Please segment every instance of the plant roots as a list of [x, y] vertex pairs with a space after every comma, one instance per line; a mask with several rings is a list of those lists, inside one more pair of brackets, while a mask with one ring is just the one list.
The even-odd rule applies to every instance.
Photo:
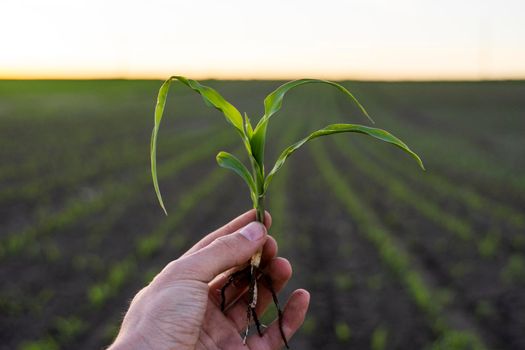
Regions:
[[278, 316], [278, 324], [281, 337], [287, 349], [289, 349], [289, 346], [283, 330], [283, 313], [280, 307], [271, 277], [266, 274], [257, 267], [249, 264], [247, 267], [232, 274], [220, 291], [221, 297], [221, 311], [225, 312], [226, 304], [226, 290], [231, 284], [235, 285], [245, 278], [249, 280], [247, 314], [247, 322], [243, 337], [243, 341], [245, 345], [249, 330], [249, 328], [253, 320], [259, 336], [263, 336], [262, 328], [265, 327], [260, 321], [256, 312], [257, 297], [258, 291], [258, 280], [271, 292], [273, 301], [277, 310]]

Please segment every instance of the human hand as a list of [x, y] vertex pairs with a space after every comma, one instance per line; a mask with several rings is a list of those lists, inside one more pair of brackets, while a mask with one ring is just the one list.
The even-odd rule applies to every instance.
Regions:
[[[262, 267], [265, 272], [274, 282], [274, 289], [279, 292], [291, 276], [292, 271], [289, 262], [285, 258], [276, 257], [277, 245], [274, 239], [266, 234], [272, 218], [267, 213], [265, 219], [266, 229], [262, 224], [255, 222], [255, 211], [251, 210], [205, 237], [178, 259], [171, 262], [154, 278], [152, 282], [135, 296], [123, 321], [119, 334], [109, 350], [132, 349], [168, 349], [187, 350], [191, 349], [266, 350], [280, 349], [283, 345], [277, 320], [266, 329], [262, 337], [256, 334], [248, 337], [245, 346], [239, 333], [245, 329], [247, 318], [247, 282], [229, 286], [226, 292], [226, 311], [222, 312], [220, 306], [221, 299], [218, 291], [227, 281], [231, 273], [246, 265], [250, 258], [259, 248], [263, 247]], [[304, 290], [296, 290], [291, 295], [284, 309], [282, 330], [288, 340], [303, 323], [309, 302], [309, 293]], [[261, 315], [272, 301], [271, 292], [261, 283], [259, 290], [256, 312]]]

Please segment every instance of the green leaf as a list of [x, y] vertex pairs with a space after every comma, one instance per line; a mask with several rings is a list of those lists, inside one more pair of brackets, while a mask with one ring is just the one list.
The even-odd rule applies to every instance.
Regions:
[[263, 123], [265, 124], [260, 125], [254, 130], [252, 135], [250, 139], [250, 144], [251, 152], [255, 160], [259, 164], [264, 164], [264, 151], [266, 135], [267, 126], [268, 122]]
[[239, 131], [241, 135], [244, 135], [243, 128], [243, 120], [242, 116], [238, 110], [221, 96], [217, 91], [210, 87], [203, 85], [196, 81], [180, 76], [173, 76], [168, 80], [178, 80], [182, 83], [201, 95], [205, 103], [209, 106], [214, 107], [223, 113], [227, 121], [235, 127]]
[[264, 158], [264, 151], [267, 126], [269, 120], [275, 113], [281, 109], [283, 99], [287, 92], [294, 88], [304, 84], [315, 83], [321, 83], [330, 85], [338, 89], [350, 98], [370, 121], [374, 124], [373, 120], [365, 109], [354, 96], [346, 88], [339, 84], [331, 81], [316, 79], [301, 79], [288, 82], [282, 85], [267, 96], [264, 101], [265, 113], [264, 115], [258, 123], [250, 140], [250, 144], [254, 158], [260, 163], [262, 163]]
[[168, 92], [171, 84], [174, 80], [178, 80], [183, 84], [200, 94], [206, 104], [219, 110], [223, 113], [228, 123], [234, 126], [246, 145], [247, 149], [249, 149], [248, 141], [244, 132], [243, 123], [243, 119], [239, 111], [227, 101], [215, 90], [210, 87], [201, 84], [196, 81], [180, 76], [172, 76], [164, 82], [159, 90], [155, 111], [154, 120], [154, 127], [152, 133], [150, 149], [151, 167], [152, 178], [156, 194], [160, 204], [165, 213], [167, 214], [160, 191], [157, 177], [156, 162], [156, 149], [159, 126], [162, 119]]
[[267, 176], [265, 180], [264, 189], [266, 191], [274, 175], [283, 165], [288, 157], [299, 148], [307, 142], [315, 138], [338, 133], [352, 132], [364, 134], [394, 145], [400, 148], [414, 158], [422, 169], [425, 170], [423, 163], [419, 156], [414, 152], [402, 141], [390, 133], [384, 130], [355, 124], [333, 124], [312, 133], [308, 136], [290, 146], [283, 151], [278, 158], [273, 168]]
[[245, 124], [245, 129], [246, 135], [247, 135], [250, 140], [253, 134], [253, 130], [250, 119], [249, 118], [247, 114], [245, 112], [244, 116]]
[[248, 170], [240, 160], [231, 154], [227, 152], [222, 151], [217, 154], [216, 159], [219, 166], [233, 171], [237, 174], [246, 182], [250, 189], [251, 193], [256, 193], [256, 188], [254, 180], [252, 176]]
[[263, 123], [281, 109], [284, 96], [289, 91], [294, 88], [304, 84], [315, 83], [321, 83], [330, 85], [336, 88], [348, 96], [357, 106], [368, 119], [373, 123], [374, 122], [365, 109], [353, 95], [346, 88], [339, 84], [331, 81], [316, 79], [301, 79], [288, 82], [282, 85], [266, 97], [264, 101], [265, 115], [258, 124], [258, 125]]
[[154, 127], [152, 133], [150, 148], [151, 168], [152, 177], [155, 190], [158, 200], [165, 214], [167, 215], [167, 211], [163, 202], [159, 187], [157, 175], [156, 162], [156, 147], [157, 141], [158, 131], [162, 118], [167, 96], [171, 82], [171, 78], [164, 82], [159, 90], [157, 101], [155, 109], [154, 120]]

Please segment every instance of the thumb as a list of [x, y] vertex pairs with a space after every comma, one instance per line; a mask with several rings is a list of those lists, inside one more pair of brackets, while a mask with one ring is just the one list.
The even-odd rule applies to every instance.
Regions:
[[264, 225], [258, 222], [251, 222], [237, 232], [217, 238], [210, 244], [194, 253], [176, 261], [174, 265], [174, 279], [189, 279], [202, 281], [208, 283], [217, 275], [233, 267], [241, 265], [245, 263], [266, 243], [267, 231]]

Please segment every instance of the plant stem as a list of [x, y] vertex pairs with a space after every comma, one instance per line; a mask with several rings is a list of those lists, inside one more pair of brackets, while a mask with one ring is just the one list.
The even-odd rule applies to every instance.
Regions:
[[259, 195], [261, 196], [258, 196], [256, 207], [255, 206], [256, 212], [256, 220], [264, 224], [265, 210], [264, 202], [265, 196], [263, 195]]
[[[256, 212], [256, 220], [261, 223], [264, 224], [264, 218], [265, 214], [264, 205], [264, 195], [257, 197], [257, 202], [255, 206]], [[251, 266], [257, 268], [259, 268], [261, 258], [262, 254], [262, 247], [252, 256], [251, 261]]]
[[[258, 195], [257, 198], [257, 202], [255, 207], [256, 211], [256, 221], [260, 222], [260, 223], [264, 224], [265, 211], [264, 206], [264, 200], [265, 196], [263, 195]], [[251, 261], [251, 266], [257, 268], [259, 268], [261, 258], [262, 254], [262, 247], [252, 256]]]

